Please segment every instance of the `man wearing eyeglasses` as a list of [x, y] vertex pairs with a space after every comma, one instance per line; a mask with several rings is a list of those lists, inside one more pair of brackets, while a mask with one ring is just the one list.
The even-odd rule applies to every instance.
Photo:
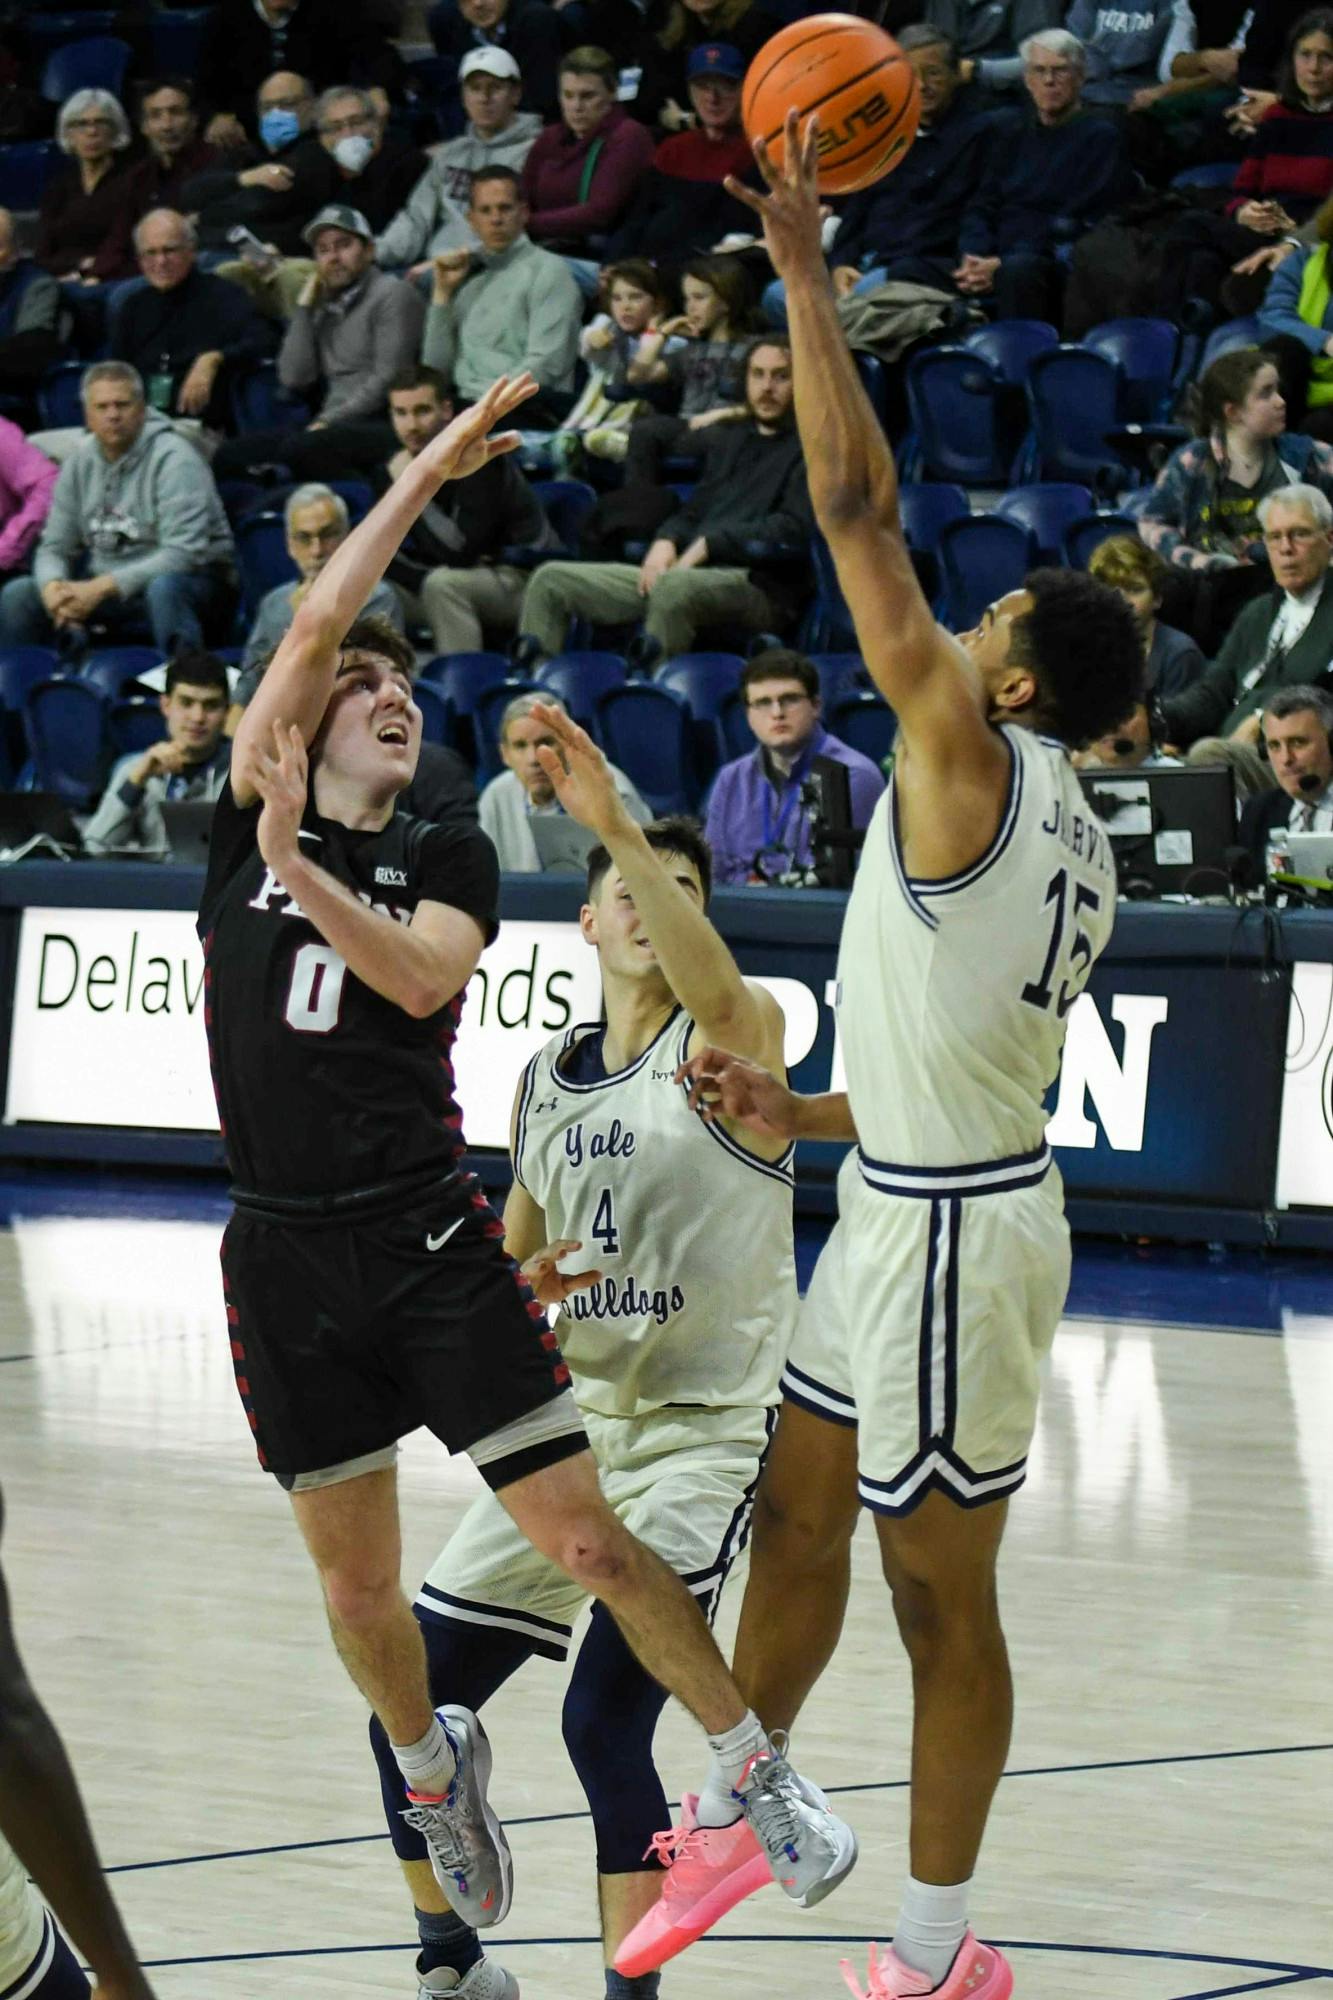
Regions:
[[1264, 709], [1275, 689], [1296, 683], [1333, 687], [1333, 591], [1328, 581], [1333, 552], [1333, 507], [1318, 487], [1293, 483], [1268, 494], [1257, 510], [1276, 590], [1243, 608], [1216, 659], [1193, 685], [1160, 706], [1163, 731], [1168, 741], [1183, 748], [1204, 735], [1223, 734], [1257, 746]]
[[823, 728], [818, 674], [809, 660], [795, 651], [772, 648], [750, 659], [741, 678], [741, 695], [757, 748], [720, 769], [710, 800], [706, 829], [717, 882], [764, 884], [810, 870], [813, 860], [809, 819], [801, 788], [819, 761], [832, 761], [848, 767], [853, 827], [864, 829], [886, 781], [874, 763]]

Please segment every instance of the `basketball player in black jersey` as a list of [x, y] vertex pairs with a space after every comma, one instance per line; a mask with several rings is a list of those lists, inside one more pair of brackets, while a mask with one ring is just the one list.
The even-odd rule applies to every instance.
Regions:
[[239, 1390], [263, 1464], [286, 1488], [322, 1585], [335, 1646], [391, 1743], [442, 1888], [460, 1918], [477, 1928], [502, 1920], [512, 1893], [508, 1845], [485, 1796], [491, 1753], [475, 1714], [454, 1705], [432, 1711], [421, 1631], [402, 1594], [395, 1461], [398, 1438], [421, 1425], [472, 1458], [528, 1539], [610, 1609], [641, 1661], [703, 1724], [777, 1872], [789, 1873], [793, 1843], [816, 1869], [827, 1820], [741, 1700], [694, 1600], [671, 1570], [630, 1535], [604, 1501], [562, 1360], [541, 1308], [500, 1245], [504, 1227], [460, 1166], [463, 1145], [450, 1062], [465, 987], [496, 925], [498, 874], [493, 850], [475, 827], [437, 827], [396, 813], [396, 799], [412, 779], [421, 737], [410, 650], [382, 623], [357, 616], [409, 529], [446, 479], [463, 477], [519, 443], [517, 432], [489, 433], [536, 390], [526, 376], [498, 382], [422, 451], [315, 580], [240, 723], [217, 815], [199, 924], [206, 957], [206, 1022], [236, 1205], [223, 1244], [224, 1291]]

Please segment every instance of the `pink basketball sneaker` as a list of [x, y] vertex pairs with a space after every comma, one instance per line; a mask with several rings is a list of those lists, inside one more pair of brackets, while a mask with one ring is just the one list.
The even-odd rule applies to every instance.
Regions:
[[623, 1941], [614, 1959], [615, 1969], [627, 1979], [654, 1970], [686, 1948], [743, 1899], [772, 1880], [768, 1859], [744, 1815], [725, 1829], [703, 1828], [696, 1823], [697, 1795], [685, 1795], [680, 1826], [655, 1836], [651, 1849], [667, 1868], [660, 1898]]
[[909, 1996], [931, 1996], [931, 2000], [1009, 2000], [1013, 1990], [1012, 1971], [1001, 1952], [978, 1941], [969, 1930], [942, 1985], [932, 1986], [927, 1976], [909, 1967], [890, 1949], [881, 1954], [878, 1944], [871, 1947], [867, 1986], [864, 1994], [850, 1961], [841, 1960], [841, 1968], [848, 1987], [857, 2000], [909, 2000]]

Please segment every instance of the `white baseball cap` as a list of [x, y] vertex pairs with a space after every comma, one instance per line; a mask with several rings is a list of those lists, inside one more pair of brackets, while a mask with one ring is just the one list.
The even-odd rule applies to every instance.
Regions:
[[505, 49], [492, 45], [488, 45], [470, 51], [463, 59], [459, 67], [458, 74], [460, 83], [473, 74], [480, 72], [501, 80], [520, 81], [521, 75], [519, 67], [513, 56]]

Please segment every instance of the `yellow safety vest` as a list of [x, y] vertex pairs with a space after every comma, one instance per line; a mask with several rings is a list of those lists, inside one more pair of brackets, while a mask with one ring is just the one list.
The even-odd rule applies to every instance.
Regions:
[[[1297, 310], [1301, 320], [1317, 328], [1324, 327], [1331, 294], [1328, 266], [1328, 245], [1322, 245], [1308, 257], [1303, 274]], [[1307, 406], [1318, 407], [1333, 404], [1333, 357], [1321, 353], [1313, 358], [1310, 383], [1307, 394]]]

